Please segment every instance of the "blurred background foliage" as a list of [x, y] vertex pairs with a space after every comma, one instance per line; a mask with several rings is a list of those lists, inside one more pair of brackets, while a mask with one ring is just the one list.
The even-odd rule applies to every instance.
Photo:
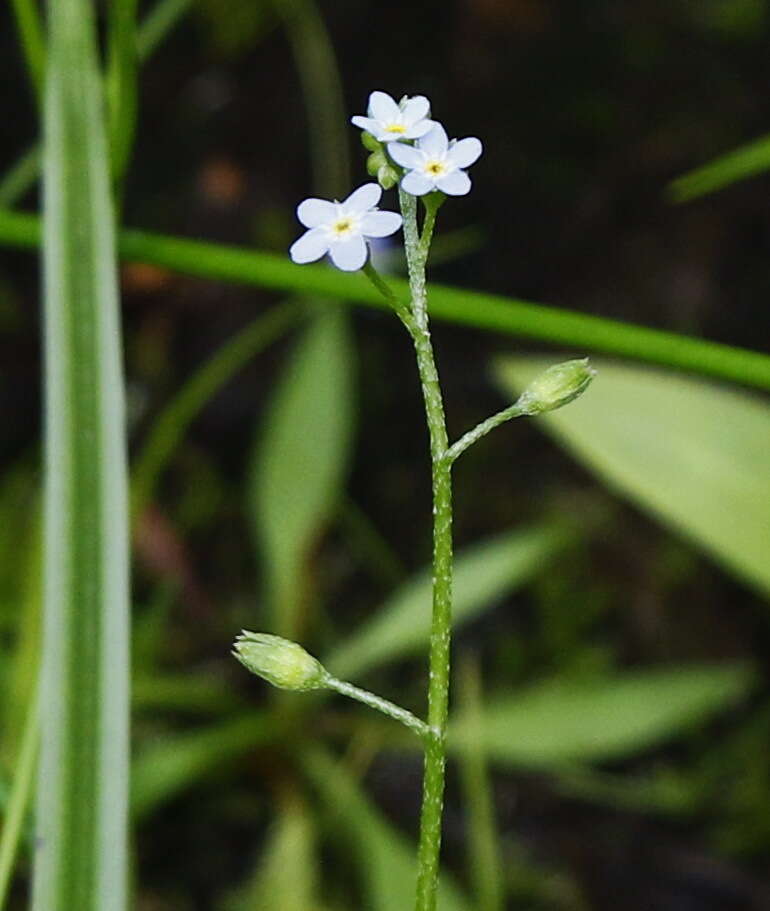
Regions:
[[[270, 693], [227, 656], [232, 636], [243, 626], [298, 637], [333, 670], [422, 712], [425, 686], [430, 542], [427, 443], [412, 356], [397, 320], [303, 295], [291, 298], [133, 262], [122, 269], [129, 383], [135, 532], [134, 733], [135, 908], [145, 911], [392, 911], [410, 906], [421, 765], [411, 736], [339, 699]], [[600, 377], [581, 401], [547, 418], [506, 426], [471, 450], [456, 468], [456, 674], [441, 910], [770, 909], [770, 691], [767, 680], [770, 513], [770, 410], [765, 396], [705, 379], [599, 359]], [[770, 18], [766, 0], [643, 1], [479, 0], [422, 4], [295, 0], [165, 0], [141, 5], [139, 114], [135, 152], [124, 187], [123, 222], [132, 227], [282, 252], [296, 233], [292, 208], [303, 195], [336, 195], [364, 180], [363, 155], [345, 117], [363, 110], [369, 90], [426, 94], [453, 135], [479, 135], [485, 144], [471, 196], [442, 208], [433, 274], [437, 280], [765, 350], [769, 336], [770, 236], [768, 98]], [[39, 613], [39, 380], [37, 266], [26, 253], [0, 254], [0, 694], [0, 806], [4, 806], [23, 740], [36, 668]], [[454, 436], [508, 401], [537, 368], [560, 357], [498, 334], [442, 325], [435, 332]], [[8, 8], [1, 28], [3, 205], [36, 209], [36, 113]], [[24, 907], [26, 850], [7, 907]], [[376, 254], [395, 273], [401, 263], [387, 247]]]

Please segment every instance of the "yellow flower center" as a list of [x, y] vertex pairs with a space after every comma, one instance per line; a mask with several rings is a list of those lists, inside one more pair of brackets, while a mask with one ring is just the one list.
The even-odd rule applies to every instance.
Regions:
[[339, 237], [343, 237], [349, 234], [353, 227], [353, 220], [349, 217], [343, 217], [336, 221], [332, 226], [332, 232]]
[[389, 124], [386, 128], [386, 132], [396, 134], [402, 134], [406, 132], [406, 127], [400, 124], [395, 123]]
[[434, 160], [426, 163], [425, 170], [428, 174], [434, 177], [437, 177], [446, 172], [446, 166], [443, 162]]

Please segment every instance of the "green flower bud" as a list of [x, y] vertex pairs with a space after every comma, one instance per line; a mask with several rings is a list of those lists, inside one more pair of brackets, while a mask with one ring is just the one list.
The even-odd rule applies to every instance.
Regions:
[[378, 170], [376, 175], [379, 183], [386, 190], [390, 189], [398, 183], [399, 176], [397, 171], [390, 164], [383, 164]]
[[325, 687], [328, 674], [321, 664], [298, 644], [274, 635], [244, 631], [236, 639], [233, 651], [234, 656], [251, 672], [261, 677], [278, 688], [297, 691], [306, 691]]
[[361, 142], [364, 147], [371, 152], [379, 151], [382, 147], [382, 144], [370, 133], [363, 131], [361, 134]]
[[387, 159], [383, 150], [377, 150], [367, 157], [366, 168], [369, 175], [373, 177], [377, 176], [379, 171], [382, 167], [387, 165]]
[[580, 396], [586, 389], [596, 374], [596, 370], [589, 365], [588, 358], [567, 361], [550, 367], [534, 380], [521, 395], [517, 403], [523, 414], [532, 415], [560, 408]]

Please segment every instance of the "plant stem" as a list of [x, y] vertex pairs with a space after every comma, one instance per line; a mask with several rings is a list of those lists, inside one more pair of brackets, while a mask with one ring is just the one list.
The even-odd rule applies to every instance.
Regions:
[[412, 335], [421, 382], [430, 441], [433, 501], [433, 600], [429, 664], [428, 723], [435, 735], [425, 742], [424, 773], [415, 911], [435, 911], [436, 907], [445, 777], [446, 748], [445, 742], [448, 707], [452, 594], [452, 508], [451, 463], [446, 457], [448, 440], [442, 395], [428, 325], [425, 267], [435, 214], [434, 210], [421, 238], [417, 229], [416, 199], [399, 189], [404, 226], [405, 245], [411, 294], [412, 319], [408, 327]]
[[360, 688], [350, 683], [328, 675], [324, 684], [330, 689], [366, 705], [398, 721], [416, 733], [427, 743], [434, 739], [432, 729], [423, 721], [407, 710], [385, 699]]
[[42, 97], [46, 54], [45, 43], [42, 21], [36, 0], [12, 0], [12, 4], [21, 45], [30, 79], [38, 104]]
[[446, 457], [452, 463], [467, 449], [481, 438], [501, 424], [525, 414], [518, 402], [491, 416], [466, 433], [447, 449]]

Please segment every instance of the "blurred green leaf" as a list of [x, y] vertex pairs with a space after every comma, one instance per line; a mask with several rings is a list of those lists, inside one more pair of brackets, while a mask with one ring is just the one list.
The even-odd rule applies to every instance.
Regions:
[[[457, 555], [455, 568], [453, 617], [455, 627], [472, 619], [546, 566], [555, 553], [565, 545], [570, 536], [564, 527], [545, 523], [516, 530], [465, 549]], [[428, 643], [430, 634], [432, 587], [432, 572], [427, 568], [407, 582], [357, 631], [339, 645], [323, 662], [337, 677], [352, 678], [382, 664], [417, 652]]]
[[316, 837], [314, 820], [303, 801], [293, 794], [283, 800], [272, 828], [268, 835], [252, 881], [238, 891], [225, 906], [226, 911], [320, 911], [321, 905], [317, 898], [318, 874], [318, 859], [316, 855]]
[[710, 162], [683, 175], [671, 182], [667, 189], [672, 201], [679, 203], [688, 201], [714, 192], [770, 169], [770, 133], [718, 157]]
[[[765, 401], [740, 391], [673, 374], [603, 362], [594, 362], [599, 374], [586, 396], [564, 408], [537, 420], [576, 457], [596, 472], [602, 480], [707, 551], [718, 561], [765, 593], [770, 592], [770, 560], [767, 555], [770, 538], [770, 407]], [[549, 361], [537, 357], [501, 360], [496, 373], [508, 395], [521, 387]]]
[[[416, 847], [412, 845], [386, 822], [379, 810], [371, 803], [347, 770], [322, 749], [308, 746], [303, 747], [300, 758], [304, 769], [312, 781], [328, 811], [336, 832], [343, 834], [364, 874], [367, 911], [390, 911], [413, 908], [417, 868], [416, 863]], [[439, 883], [439, 906], [442, 911], [470, 911], [470, 906], [444, 874]]]
[[[546, 767], [575, 762], [597, 762], [626, 757], [650, 748], [703, 722], [716, 713], [733, 705], [745, 696], [754, 678], [749, 667], [734, 664], [725, 666], [692, 666], [633, 672], [586, 680], [562, 678], [546, 681], [510, 695], [490, 700], [483, 713], [480, 736], [491, 760], [504, 765], [532, 767]], [[450, 728], [450, 748], [464, 749], [468, 736], [476, 736], [476, 728], [459, 718]]]
[[314, 318], [297, 345], [278, 382], [253, 458], [249, 492], [254, 529], [261, 545], [273, 616], [271, 630], [295, 639], [298, 614], [308, 586], [307, 561], [312, 548], [338, 502], [349, 457], [353, 420], [352, 381], [353, 351], [345, 314], [331, 306]]
[[248, 715], [233, 718], [223, 723], [188, 732], [167, 735], [144, 745], [132, 765], [132, 809], [134, 817], [140, 819], [149, 815], [160, 805], [201, 780], [226, 766], [227, 762], [274, 737], [276, 731], [275, 724], [267, 717], [252, 711]]

